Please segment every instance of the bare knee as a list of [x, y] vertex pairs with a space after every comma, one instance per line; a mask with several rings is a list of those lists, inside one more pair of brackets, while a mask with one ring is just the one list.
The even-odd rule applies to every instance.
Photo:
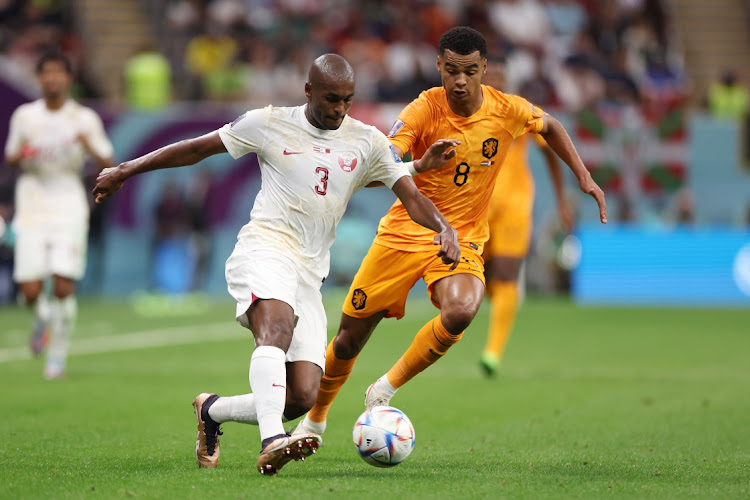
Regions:
[[515, 282], [518, 280], [523, 259], [512, 257], [499, 256], [492, 258], [488, 270], [487, 277], [489, 280], [503, 282]]
[[24, 299], [28, 305], [33, 306], [37, 301], [42, 292], [43, 284], [40, 280], [39, 282], [27, 282], [19, 283], [19, 289]]
[[444, 327], [453, 335], [458, 335], [465, 330], [473, 320], [479, 308], [480, 302], [467, 300], [443, 306], [441, 312], [441, 321]]
[[344, 329], [340, 329], [333, 342], [334, 353], [337, 358], [345, 360], [353, 359], [355, 357], [359, 354], [364, 346], [365, 341], [357, 333]]
[[256, 346], [271, 346], [278, 347], [286, 352], [288, 349], [291, 342], [293, 331], [293, 324], [285, 324], [271, 324], [267, 325], [263, 328], [256, 328], [253, 332], [256, 344]]
[[274, 299], [261, 299], [255, 301], [250, 307], [246, 313], [248, 324], [254, 336], [256, 346], [272, 346], [280, 348], [285, 352], [289, 349], [294, 329], [294, 312], [292, 307], [282, 301]]
[[56, 298], [61, 299], [65, 298], [74, 294], [75, 292], [75, 281], [70, 279], [61, 277], [56, 275], [53, 282], [53, 294]]

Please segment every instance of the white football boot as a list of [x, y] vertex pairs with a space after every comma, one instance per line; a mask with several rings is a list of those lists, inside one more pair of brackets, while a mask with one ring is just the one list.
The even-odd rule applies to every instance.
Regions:
[[370, 385], [366, 392], [365, 403], [366, 408], [369, 409], [378, 406], [390, 406], [390, 402], [391, 396], [379, 391], [378, 388], [378, 380], [376, 382]]

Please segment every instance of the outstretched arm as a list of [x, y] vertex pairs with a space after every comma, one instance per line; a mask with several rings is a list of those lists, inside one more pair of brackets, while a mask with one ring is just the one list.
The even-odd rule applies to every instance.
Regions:
[[126, 179], [142, 173], [154, 170], [192, 165], [210, 156], [227, 151], [219, 135], [218, 130], [196, 138], [184, 140], [164, 147], [133, 160], [127, 161], [114, 168], [106, 168], [99, 175], [94, 189], [95, 201], [99, 203], [119, 190]]
[[565, 199], [563, 173], [560, 164], [560, 160], [556, 153], [548, 146], [542, 146], [541, 151], [545, 158], [549, 174], [551, 178], [559, 216], [564, 229], [568, 232], [572, 231], [574, 223], [572, 214], [568, 204]]
[[455, 269], [460, 261], [460, 248], [457, 237], [457, 232], [447, 221], [431, 201], [420, 193], [410, 176], [403, 176], [395, 183], [392, 189], [401, 201], [412, 220], [421, 225], [438, 233], [435, 237], [433, 243], [441, 246], [436, 255], [446, 264], [452, 264], [450, 270]]
[[573, 172], [578, 180], [580, 189], [594, 198], [598, 204], [601, 222], [606, 224], [607, 220], [606, 204], [604, 193], [594, 180], [584, 165], [568, 134], [560, 122], [550, 115], [546, 113], [543, 118], [543, 127], [540, 133], [544, 138], [547, 143], [570, 168]]
[[[426, 171], [435, 169], [440, 167], [456, 155], [455, 147], [461, 144], [460, 141], [452, 139], [439, 139], [429, 147], [423, 157], [408, 164], [410, 173], [413, 176]], [[392, 145], [393, 149], [400, 158], [405, 155], [398, 146]], [[377, 187], [385, 185], [379, 181], [373, 181], [365, 187]]]

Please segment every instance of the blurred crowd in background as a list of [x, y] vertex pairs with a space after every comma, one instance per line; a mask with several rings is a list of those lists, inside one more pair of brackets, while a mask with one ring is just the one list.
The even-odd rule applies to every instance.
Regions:
[[[137, 50], [122, 69], [122, 92], [115, 96], [101, 88], [87, 61], [87, 50], [70, 0], [0, 0], [0, 73], [22, 87], [35, 88], [34, 66], [41, 53], [50, 47], [60, 48], [73, 62], [75, 77], [74, 97], [118, 104], [122, 109], [157, 111], [175, 102], [204, 101], [242, 104], [246, 108], [303, 103], [302, 87], [311, 61], [321, 53], [336, 52], [347, 58], [356, 69], [356, 102], [410, 102], [424, 89], [441, 84], [435, 66], [439, 38], [444, 31], [455, 25], [470, 25], [486, 35], [490, 57], [506, 62], [506, 92], [519, 94], [549, 110], [571, 113], [594, 107], [683, 107], [690, 100], [691, 82], [685, 71], [683, 52], [662, 0], [440, 0], [436, 1], [366, 0], [153, 0], [141, 2], [151, 18], [155, 41]], [[208, 225], [195, 216], [200, 211], [190, 204], [196, 193], [182, 192], [166, 191], [153, 211], [157, 224], [156, 239], [175, 231], [202, 235], [198, 260], [205, 263]], [[704, 95], [692, 100], [720, 119], [746, 120], [749, 101], [743, 75], [728, 67]], [[695, 222], [693, 194], [685, 187], [673, 190], [661, 206], [665, 217], [680, 225]], [[13, 173], [5, 168], [0, 169], [0, 215], [7, 218], [12, 212]], [[636, 217], [631, 197], [613, 197], [616, 218], [626, 222]], [[559, 250], [559, 226], [543, 230], [555, 251]], [[93, 214], [92, 235], [100, 234], [101, 215]], [[189, 288], [198, 287], [206, 266], [202, 264]], [[196, 178], [197, 191], [205, 190], [211, 179]], [[0, 282], [6, 255], [6, 250], [0, 250]]]
[[[164, 75], [167, 86], [170, 81], [175, 100], [239, 100], [253, 105], [300, 102], [299, 82], [305, 78], [311, 59], [325, 52], [339, 52], [354, 65], [357, 76], [357, 100], [409, 102], [423, 89], [440, 84], [434, 63], [439, 36], [450, 27], [463, 24], [475, 27], [487, 37], [490, 54], [507, 60], [507, 92], [520, 93], [539, 105], [576, 109], [604, 100], [613, 102], [683, 98], [689, 90], [689, 81], [684, 72], [682, 54], [660, 0], [445, 0], [439, 1], [365, 0], [354, 2], [339, 0], [151, 0], [148, 7], [158, 28], [158, 47], [142, 48], [163, 55], [172, 75]], [[33, 61], [47, 45], [59, 46], [73, 59], [82, 96], [101, 97], [85, 71], [85, 53], [68, 4], [60, 0], [0, 0], [2, 67], [33, 84]]]

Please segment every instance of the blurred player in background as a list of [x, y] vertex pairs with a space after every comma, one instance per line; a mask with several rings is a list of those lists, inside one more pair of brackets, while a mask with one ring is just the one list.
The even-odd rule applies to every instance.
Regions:
[[[488, 211], [489, 231], [490, 236], [484, 248], [486, 292], [490, 300], [490, 317], [487, 343], [480, 360], [480, 367], [487, 376], [493, 376], [499, 368], [503, 354], [512, 330], [519, 304], [519, 277], [522, 264], [528, 252], [532, 233], [534, 190], [534, 182], [528, 162], [529, 143], [534, 142], [540, 149], [545, 159], [552, 183], [560, 219], [565, 230], [571, 232], [573, 224], [573, 216], [565, 200], [563, 176], [559, 158], [539, 134], [523, 134], [512, 142], [497, 178]], [[483, 84], [501, 90], [505, 88], [505, 59], [498, 57], [488, 57], [486, 72], [482, 80]]]
[[431, 234], [409, 221], [405, 208], [398, 200], [380, 222], [378, 233], [353, 282], [345, 303], [338, 333], [327, 348], [325, 373], [315, 406], [295, 429], [295, 433], [323, 433], [329, 408], [351, 371], [358, 355], [379, 322], [385, 317], [403, 317], [408, 292], [419, 279], [424, 279], [432, 301], [441, 313], [423, 326], [406, 352], [389, 371], [367, 389], [366, 406], [387, 405], [397, 390], [412, 378], [442, 357], [461, 337], [480, 307], [485, 291], [482, 252], [489, 235], [488, 210], [497, 175], [513, 140], [528, 132], [542, 135], [573, 171], [583, 192], [591, 195], [598, 203], [601, 221], [606, 222], [604, 194], [583, 165], [567, 133], [558, 121], [521, 97], [506, 94], [480, 84], [486, 69], [487, 42], [478, 31], [467, 27], [455, 27], [441, 36], [437, 66], [444, 85], [424, 92], [402, 111], [388, 136], [399, 156], [410, 150], [418, 158], [435, 139], [443, 136], [458, 138], [462, 143], [455, 158], [442, 167], [416, 176], [415, 181], [420, 191], [434, 202], [458, 231], [462, 255], [460, 265], [446, 270], [434, 257]]
[[[320, 288], [329, 271], [329, 254], [337, 226], [353, 193], [373, 182], [382, 182], [393, 190], [418, 226], [424, 227], [439, 248], [437, 261], [446, 268], [461, 257], [455, 229], [446, 222], [433, 203], [419, 193], [406, 168], [381, 132], [347, 116], [355, 92], [354, 71], [345, 59], [332, 53], [319, 57], [311, 67], [305, 89], [308, 105], [282, 108], [270, 106], [248, 112], [218, 130], [198, 138], [173, 144], [100, 173], [95, 190], [97, 203], [116, 192], [127, 178], [153, 170], [194, 164], [209, 156], [229, 151], [233, 158], [257, 152], [263, 182], [251, 213], [251, 221], [241, 229], [235, 249], [227, 261], [226, 276], [229, 291], [237, 301], [236, 320], [254, 333], [255, 347], [248, 372], [252, 393], [227, 398], [204, 392], [194, 400], [198, 429], [196, 456], [199, 467], [216, 467], [219, 459], [219, 424], [230, 421], [259, 425], [262, 445], [257, 467], [262, 474], [275, 475], [288, 461], [303, 459], [316, 451], [321, 436], [311, 433], [288, 436], [283, 427], [283, 418], [293, 419], [307, 412], [315, 400], [325, 364], [327, 329]], [[440, 166], [454, 156], [457, 141], [439, 140], [412, 167], [416, 171]]]
[[[17, 235], [14, 258], [14, 277], [27, 304], [35, 307], [35, 317], [30, 342], [33, 353], [38, 356], [46, 345], [47, 328], [49, 324], [49, 347], [44, 372], [45, 378], [56, 379], [64, 376], [70, 338], [77, 314], [76, 283], [85, 273], [89, 212], [89, 204], [81, 174], [87, 157], [93, 158], [101, 169], [112, 166], [113, 148], [105, 133], [101, 119], [94, 111], [81, 105], [69, 98], [69, 90], [73, 82], [71, 64], [66, 57], [58, 53], [47, 53], [40, 58], [36, 70], [43, 97], [33, 102], [22, 105], [12, 114], [5, 151], [6, 164], [20, 169], [15, 195], [16, 210], [14, 225]], [[44, 292], [44, 280], [52, 276], [52, 298], [48, 302]]]

